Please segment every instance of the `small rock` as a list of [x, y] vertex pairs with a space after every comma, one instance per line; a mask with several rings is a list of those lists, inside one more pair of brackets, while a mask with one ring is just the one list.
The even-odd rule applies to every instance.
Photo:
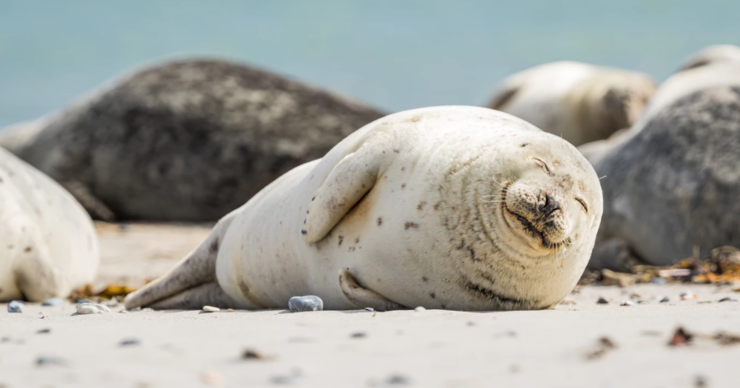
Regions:
[[358, 332], [351, 334], [350, 338], [365, 338], [367, 336], [366, 333], [362, 332]]
[[720, 304], [722, 302], [737, 302], [737, 300], [729, 297], [724, 297], [719, 300]]
[[7, 309], [8, 313], [23, 313], [25, 308], [25, 304], [19, 301], [15, 300], [13, 300], [8, 304]]
[[688, 292], [684, 292], [680, 294], [680, 296], [681, 300], [698, 299], [699, 297], [698, 295]]
[[243, 351], [241, 358], [244, 360], [261, 360], [266, 358], [260, 353], [254, 350], [250, 349], [247, 349]]
[[691, 344], [694, 335], [686, 331], [680, 326], [674, 333], [669, 342], [669, 346], [678, 346], [687, 345]]
[[83, 298], [80, 298], [76, 300], [76, 304], [80, 304], [87, 303], [94, 304], [95, 302], [91, 300]]
[[322, 300], [317, 296], [311, 295], [306, 296], [295, 296], [289, 299], [289, 310], [292, 312], [321, 311], [322, 311], [324, 305]]
[[47, 334], [51, 332], [51, 329], [49, 328], [44, 328], [39, 330], [35, 333], [40, 334]]
[[385, 380], [385, 384], [388, 385], [408, 385], [410, 384], [410, 380], [406, 377], [401, 375], [393, 375], [391, 376]]
[[124, 309], [120, 311], [119, 312], [119, 313], [128, 314], [129, 312], [128, 310]]
[[231, 308], [230, 308], [226, 310], [227, 313], [231, 313], [235, 312], [235, 310]]
[[701, 375], [699, 375], [695, 377], [694, 383], [694, 387], [699, 388], [704, 388], [709, 386], [706, 377]]
[[61, 306], [64, 304], [64, 300], [62, 298], [56, 297], [55, 298], [51, 298], [46, 300], [42, 302], [42, 306]]
[[666, 296], [662, 298], [659, 303], [668, 303], [670, 301], [669, 297]]
[[652, 284], [659, 285], [664, 285], [666, 284], [666, 280], [665, 278], [657, 277], [650, 280], [651, 285]]
[[620, 306], [633, 306], [634, 304], [634, 302], [630, 301], [622, 301], [620, 304]]
[[426, 308], [422, 307], [423, 306], [419, 306], [414, 309], [415, 312], [422, 312], [426, 311]]
[[143, 312], [153, 312], [154, 310], [154, 309], [147, 307], [140, 310]]
[[130, 338], [127, 338], [122, 340], [119, 344], [119, 346], [129, 346], [140, 345], [141, 343], [141, 341], [137, 338], [132, 338], [134, 337]]
[[370, 312], [374, 312], [375, 311], [374, 308], [370, 307], [365, 307], [365, 310]]
[[597, 304], [607, 304], [609, 303], [605, 298], [601, 297], [597, 300]]
[[219, 312], [220, 310], [220, 308], [206, 305], [206, 306], [203, 307], [203, 311], [208, 312]]
[[36, 365], [41, 367], [46, 366], [56, 365], [59, 366], [66, 366], [66, 361], [61, 358], [54, 356], [39, 356], [36, 360]]
[[82, 304], [77, 304], [76, 309], [77, 313], [81, 315], [92, 314], [99, 314], [104, 313], [111, 312], [109, 308], [100, 304], [88, 303], [80, 303]]

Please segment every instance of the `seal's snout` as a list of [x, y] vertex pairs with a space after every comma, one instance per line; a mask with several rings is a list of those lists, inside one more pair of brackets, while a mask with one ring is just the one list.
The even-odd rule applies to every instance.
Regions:
[[525, 184], [516, 183], [507, 187], [504, 192], [505, 198], [502, 202], [502, 211], [510, 227], [538, 247], [543, 247], [549, 249], [557, 248], [568, 242], [568, 238], [571, 228], [570, 223], [566, 216], [561, 197], [556, 191], [532, 186]]

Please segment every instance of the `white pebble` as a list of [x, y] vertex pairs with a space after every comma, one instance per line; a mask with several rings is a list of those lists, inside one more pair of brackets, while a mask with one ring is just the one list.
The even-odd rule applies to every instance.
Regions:
[[415, 312], [422, 312], [427, 310], [424, 307], [420, 306], [419, 306], [414, 309]]
[[76, 304], [76, 309], [77, 313], [81, 315], [90, 314], [101, 314], [107, 312], [111, 312], [109, 308], [105, 306], [99, 304], [87, 303]]
[[211, 306], [204, 306], [203, 309], [203, 311], [210, 312], [219, 312], [220, 310], [219, 308]]
[[620, 306], [633, 306], [634, 304], [634, 302], [630, 301], [622, 301], [620, 304]]

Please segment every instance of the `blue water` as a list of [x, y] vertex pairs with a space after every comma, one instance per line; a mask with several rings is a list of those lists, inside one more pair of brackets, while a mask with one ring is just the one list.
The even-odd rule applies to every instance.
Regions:
[[161, 59], [194, 55], [237, 59], [351, 96], [388, 111], [443, 104], [483, 104], [497, 82], [510, 73], [544, 62], [567, 59], [634, 69], [646, 72], [661, 80], [671, 73], [685, 56], [711, 43], [740, 44], [740, 1], [675, 1], [625, 0], [605, 2], [550, 1], [546, 0], [501, 2], [487, 1], [197, 1], [64, 1], [0, 0], [0, 126], [37, 117], [62, 107], [103, 82], [134, 67]]

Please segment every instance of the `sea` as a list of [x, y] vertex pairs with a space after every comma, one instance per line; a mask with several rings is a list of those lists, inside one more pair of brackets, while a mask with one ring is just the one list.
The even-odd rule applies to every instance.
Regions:
[[740, 1], [625, 0], [615, 1], [424, 1], [410, 0], [341, 1], [131, 0], [127, 1], [55, 0], [0, 0], [0, 127], [42, 116], [60, 109], [109, 80], [140, 67], [163, 60], [190, 57], [216, 57], [242, 62], [343, 94], [389, 112], [435, 105], [484, 105], [497, 84], [508, 75], [538, 64], [561, 60], [573, 60], [642, 71], [661, 81], [671, 74], [686, 56], [710, 44], [740, 44]]

